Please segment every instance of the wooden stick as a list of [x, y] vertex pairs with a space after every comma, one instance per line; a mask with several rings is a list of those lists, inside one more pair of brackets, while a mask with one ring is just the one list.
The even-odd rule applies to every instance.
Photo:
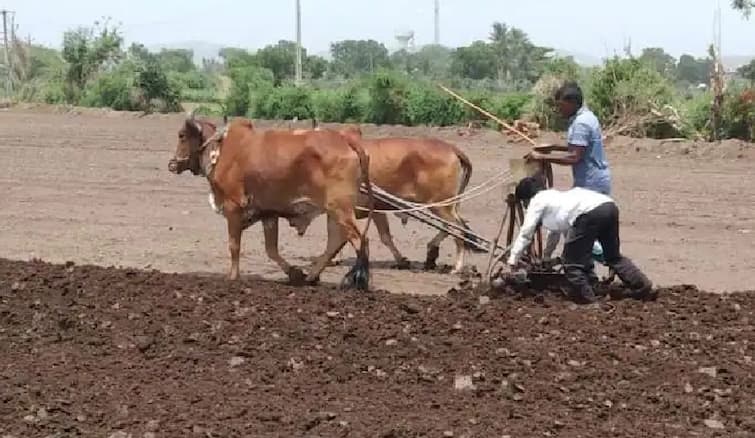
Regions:
[[498, 232], [491, 245], [488, 257], [487, 269], [483, 280], [486, 284], [489, 283], [493, 268], [494, 260], [495, 250], [502, 235], [505, 227], [508, 216], [509, 210], [508, 208], [504, 210], [504, 214], [501, 220]]
[[531, 144], [536, 146], [536, 142], [525, 134], [508, 124], [494, 115], [470, 102], [451, 90], [441, 84], [438, 84], [439, 87], [448, 93], [462, 102], [476, 110], [486, 116], [495, 121], [508, 130], [518, 135]]

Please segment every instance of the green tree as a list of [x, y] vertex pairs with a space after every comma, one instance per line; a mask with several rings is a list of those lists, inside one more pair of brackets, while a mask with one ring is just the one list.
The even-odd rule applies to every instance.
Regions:
[[456, 48], [452, 55], [451, 68], [451, 72], [454, 76], [468, 78], [478, 80], [489, 78], [494, 78], [496, 74], [496, 62], [494, 49], [491, 45], [483, 41], [476, 41], [469, 46]]
[[749, 18], [753, 8], [755, 8], [755, 0], [732, 0], [732, 7], [736, 10], [741, 11], [745, 18]]
[[312, 79], [320, 79], [324, 76], [328, 69], [329, 63], [325, 58], [318, 56], [314, 55], [310, 55], [305, 58], [303, 62], [303, 69], [306, 74]]
[[396, 76], [395, 73], [385, 70], [381, 70], [370, 79], [369, 88], [370, 103], [368, 110], [368, 121], [377, 124], [396, 124], [401, 123], [404, 119], [404, 109], [406, 105], [406, 83]]
[[579, 77], [580, 68], [576, 61], [570, 56], [563, 57], [555, 56], [546, 61], [543, 66], [543, 73], [559, 77], [565, 80], [575, 80]]
[[673, 77], [676, 67], [676, 62], [675, 58], [664, 51], [664, 49], [656, 47], [647, 47], [649, 48], [644, 48], [639, 58], [641, 62], [645, 63], [662, 75], [668, 77]]
[[345, 40], [331, 44], [330, 51], [333, 58], [332, 64], [332, 68], [335, 73], [344, 77], [349, 78], [361, 74], [374, 72], [381, 68], [390, 67], [389, 53], [387, 49], [383, 44], [373, 40]]
[[751, 85], [755, 87], [755, 58], [748, 63], [742, 66], [737, 69], [737, 73], [743, 78], [750, 81]]
[[253, 63], [254, 56], [245, 49], [232, 47], [220, 48], [219, 55], [223, 62], [228, 68], [232, 68], [234, 63], [248, 65]]
[[76, 103], [89, 80], [101, 69], [110, 63], [114, 64], [122, 56], [121, 47], [123, 40], [118, 28], [109, 25], [109, 20], [105, 20], [103, 23], [95, 22], [94, 27], [80, 27], [75, 30], [64, 32], [62, 56], [67, 63], [66, 74], [66, 97], [69, 102]]
[[164, 70], [185, 73], [191, 72], [196, 70], [196, 66], [193, 61], [193, 51], [186, 49], [162, 49], [156, 56], [157, 61], [160, 63]]
[[452, 57], [452, 50], [441, 45], [425, 45], [418, 50], [413, 56], [416, 67], [423, 76], [439, 78], [447, 76], [451, 67]]
[[[293, 79], [295, 74], [296, 52], [296, 42], [285, 40], [280, 40], [276, 45], [269, 45], [258, 51], [255, 55], [260, 66], [273, 72], [275, 84], [280, 85], [284, 80]], [[306, 49], [302, 48], [302, 59], [307, 59]]]
[[495, 54], [496, 72], [496, 77], [500, 82], [519, 83], [526, 82], [529, 86], [541, 75], [544, 64], [547, 62], [547, 58], [552, 49], [538, 46], [532, 43], [525, 32], [515, 27], [509, 28], [505, 23], [495, 22], [489, 37]]
[[693, 56], [686, 54], [681, 55], [677, 64], [675, 76], [679, 80], [695, 84], [704, 83], [708, 81], [712, 65], [712, 60], [709, 58], [696, 58]]

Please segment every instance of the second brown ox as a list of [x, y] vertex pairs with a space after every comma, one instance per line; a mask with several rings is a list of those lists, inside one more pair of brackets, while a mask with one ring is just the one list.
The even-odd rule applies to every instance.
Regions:
[[[312, 132], [302, 135], [295, 135], [287, 131], [257, 131], [249, 120], [237, 119], [219, 130], [209, 122], [196, 120], [192, 114], [180, 129], [175, 156], [169, 163], [169, 170], [177, 175], [189, 169], [193, 174], [205, 176], [210, 184], [210, 203], [217, 212], [223, 214], [227, 221], [231, 265], [229, 275], [230, 279], [237, 279], [239, 275], [240, 240], [243, 230], [259, 220], [263, 223], [265, 246], [268, 255], [287, 274], [292, 282], [315, 283], [328, 263], [348, 241], [356, 251], [357, 259], [354, 267], [344, 278], [343, 286], [366, 290], [369, 285], [369, 267], [366, 233], [370, 220], [362, 233], [358, 229], [354, 209], [359, 193], [359, 184], [369, 181], [369, 159], [362, 149], [335, 132]], [[305, 228], [317, 215], [327, 213], [328, 240], [326, 251], [314, 261], [306, 277], [299, 268], [292, 266], [278, 254], [278, 218], [283, 217]]]
[[[387, 138], [364, 139], [359, 126], [348, 125], [335, 131], [351, 142], [358, 143], [369, 156], [371, 182], [393, 195], [415, 203], [428, 204], [439, 203], [463, 193], [468, 185], [473, 169], [468, 156], [456, 146], [439, 139], [426, 137], [418, 138], [391, 137]], [[382, 242], [391, 252], [396, 262], [397, 267], [405, 268], [409, 266], [409, 262], [395, 246], [390, 230], [387, 215], [381, 212], [375, 212], [373, 217]], [[460, 214], [457, 202], [431, 207], [430, 211], [449, 222], [468, 228], [467, 224]], [[441, 230], [427, 245], [425, 269], [435, 269], [438, 258], [440, 244], [449, 234]], [[456, 248], [456, 260], [452, 273], [458, 273], [464, 268], [466, 250], [478, 251], [477, 247], [467, 244], [463, 239], [455, 238]], [[313, 130], [293, 130], [295, 134], [303, 135], [315, 131], [327, 131], [313, 122]], [[383, 210], [392, 210], [391, 206], [378, 202], [375, 208]], [[361, 205], [362, 210], [356, 217], [363, 218], [365, 205]], [[405, 225], [407, 220], [405, 214], [400, 214]]]

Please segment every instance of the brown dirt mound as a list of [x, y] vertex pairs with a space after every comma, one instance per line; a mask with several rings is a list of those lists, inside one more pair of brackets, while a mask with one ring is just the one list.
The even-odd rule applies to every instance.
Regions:
[[619, 301], [600, 308], [577, 308], [555, 297], [487, 300], [467, 291], [436, 298], [379, 293], [341, 293], [326, 287], [293, 289], [276, 283], [245, 280], [237, 284], [207, 277], [95, 267], [0, 260], [0, 436], [27, 437], [113, 437], [368, 436], [393, 437], [441, 436], [622, 437], [753, 436], [755, 429], [753, 358], [755, 293], [711, 295], [686, 286], [662, 290], [656, 302]]

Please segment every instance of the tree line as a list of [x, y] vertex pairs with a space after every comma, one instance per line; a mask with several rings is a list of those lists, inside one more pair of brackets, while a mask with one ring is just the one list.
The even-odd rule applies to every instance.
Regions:
[[[481, 117], [437, 89], [438, 80], [464, 93], [469, 99], [505, 119], [530, 118], [551, 129], [562, 128], [552, 110], [552, 90], [565, 80], [578, 80], [587, 93], [587, 102], [605, 123], [621, 134], [662, 136], [673, 135], [712, 137], [709, 115], [711, 97], [705, 86], [709, 82], [713, 59], [684, 54], [677, 59], [657, 47], [644, 48], [638, 57], [629, 53], [604, 60], [601, 66], [589, 68], [578, 65], [571, 57], [557, 56], [553, 49], [535, 44], [523, 30], [497, 22], [492, 25], [486, 39], [462, 47], [424, 46], [415, 51], [401, 50], [391, 53], [384, 44], [374, 40], [348, 40], [331, 43], [328, 60], [302, 49], [304, 86], [293, 84], [296, 59], [296, 44], [284, 39], [255, 51], [231, 47], [222, 49], [217, 59], [206, 59], [196, 66], [191, 50], [165, 49], [154, 54], [138, 43], [125, 48], [119, 29], [107, 20], [65, 32], [61, 52], [38, 46], [21, 47], [14, 52], [15, 97], [24, 100], [113, 108], [118, 110], [175, 111], [188, 101], [200, 105], [200, 111], [209, 114], [243, 115], [258, 118], [311, 118], [332, 121], [447, 125], [477, 120]], [[755, 83], [755, 61], [738, 69], [738, 78], [728, 87], [724, 123], [715, 136], [753, 138], [755, 111], [747, 97]], [[751, 2], [740, 5], [745, 13]]]

